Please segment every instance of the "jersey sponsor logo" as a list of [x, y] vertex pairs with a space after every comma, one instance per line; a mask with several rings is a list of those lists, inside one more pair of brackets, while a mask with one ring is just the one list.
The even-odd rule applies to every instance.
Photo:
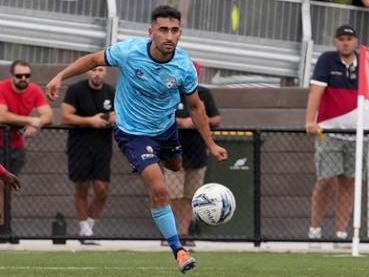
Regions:
[[166, 87], [169, 89], [173, 89], [177, 88], [177, 84], [176, 79], [175, 77], [168, 77], [165, 82]]
[[150, 159], [155, 157], [155, 154], [142, 154], [141, 157], [142, 160], [145, 160]]
[[155, 157], [154, 150], [152, 146], [148, 145], [147, 144], [146, 149], [147, 153], [146, 154], [142, 154], [141, 157], [142, 160], [145, 160], [150, 159]]

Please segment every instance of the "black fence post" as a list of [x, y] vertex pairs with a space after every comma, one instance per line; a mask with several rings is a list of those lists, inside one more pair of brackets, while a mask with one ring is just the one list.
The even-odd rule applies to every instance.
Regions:
[[259, 247], [261, 243], [261, 205], [261, 131], [257, 129], [254, 133], [254, 137], [253, 141], [254, 147], [254, 243], [255, 247]]

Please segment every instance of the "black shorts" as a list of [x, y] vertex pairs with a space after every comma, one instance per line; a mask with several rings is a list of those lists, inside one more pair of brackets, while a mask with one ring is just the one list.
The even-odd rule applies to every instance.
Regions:
[[163, 133], [159, 135], [151, 137], [149, 136], [128, 134], [124, 132], [117, 127], [114, 128], [114, 135], [119, 147], [130, 163], [133, 168], [133, 172], [137, 172], [141, 174], [144, 169], [151, 164], [158, 163], [160, 160], [165, 161], [174, 160], [180, 158], [182, 152], [178, 137], [177, 125], [175, 124]]
[[109, 182], [111, 173], [110, 166], [111, 159], [112, 155], [111, 146], [107, 147], [104, 144], [104, 147], [76, 147], [72, 150], [67, 150], [68, 158], [68, 165], [69, 179], [74, 182], [83, 182], [92, 180], [96, 180]]

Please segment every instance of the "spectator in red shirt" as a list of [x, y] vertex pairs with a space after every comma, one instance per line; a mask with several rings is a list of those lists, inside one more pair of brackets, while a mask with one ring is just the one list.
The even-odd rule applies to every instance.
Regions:
[[[31, 66], [26, 62], [22, 60], [18, 60], [13, 62], [10, 68], [11, 78], [5, 80], [0, 83], [0, 123], [12, 125], [10, 136], [10, 148], [8, 170], [18, 175], [25, 163], [25, 138], [29, 138], [35, 136], [40, 130], [44, 126], [53, 122], [53, 115], [52, 110], [39, 86], [31, 82]], [[3, 132], [0, 132], [0, 163], [4, 162], [3, 148], [4, 146], [4, 139]], [[30, 115], [34, 108], [37, 112], [39, 116]]]

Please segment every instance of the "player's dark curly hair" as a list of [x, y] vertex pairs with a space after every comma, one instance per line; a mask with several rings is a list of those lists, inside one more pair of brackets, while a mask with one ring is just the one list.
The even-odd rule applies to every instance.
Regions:
[[162, 17], [163, 18], [173, 18], [179, 20], [177, 21], [181, 21], [181, 13], [176, 9], [170, 6], [166, 5], [162, 5], [157, 7], [152, 11], [151, 16], [151, 22], [155, 22], [157, 19], [158, 18]]

